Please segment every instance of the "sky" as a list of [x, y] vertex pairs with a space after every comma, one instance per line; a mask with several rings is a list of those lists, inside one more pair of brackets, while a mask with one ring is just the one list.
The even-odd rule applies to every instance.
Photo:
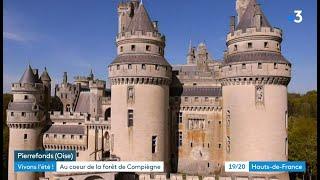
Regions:
[[[46, 66], [53, 84], [62, 83], [63, 72], [68, 72], [68, 80], [73, 82], [73, 77], [77, 75], [87, 76], [92, 68], [96, 78], [107, 80], [107, 67], [116, 56], [115, 38], [118, 26], [117, 5], [121, 0], [58, 0], [30, 0], [26, 1], [18, 0], [4, 0], [3, 29], [4, 46], [3, 69], [4, 92], [10, 91], [10, 84], [19, 81], [28, 64], [42, 72]], [[152, 20], [159, 21], [160, 32], [166, 36], [166, 44], [165, 55], [167, 60], [172, 64], [186, 64], [186, 55], [190, 40], [195, 47], [201, 42], [205, 42], [209, 51], [214, 59], [222, 59], [223, 52], [226, 48], [225, 41], [229, 28], [229, 20], [230, 16], [236, 15], [235, 4], [236, 0], [142, 0]], [[258, 0], [271, 25], [283, 29], [282, 53], [292, 64], [292, 79], [288, 88], [290, 92], [303, 93], [317, 88], [317, 54], [316, 50], [317, 46], [316, 21], [317, 21], [316, 0]], [[299, 24], [293, 22], [291, 17], [295, 15], [294, 10], [302, 10], [303, 21]]]

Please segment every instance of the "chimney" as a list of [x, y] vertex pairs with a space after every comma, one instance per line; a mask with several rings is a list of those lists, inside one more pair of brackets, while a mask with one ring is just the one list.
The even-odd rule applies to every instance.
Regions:
[[63, 79], [63, 83], [66, 84], [67, 82], [67, 72], [64, 72]]
[[158, 21], [153, 21], [153, 25], [156, 31], [158, 31]]
[[231, 16], [230, 19], [230, 33], [234, 33], [235, 29], [235, 16]]
[[255, 8], [254, 23], [254, 24], [257, 29], [261, 29], [262, 23], [262, 14], [258, 3], [257, 5], [256, 3]]

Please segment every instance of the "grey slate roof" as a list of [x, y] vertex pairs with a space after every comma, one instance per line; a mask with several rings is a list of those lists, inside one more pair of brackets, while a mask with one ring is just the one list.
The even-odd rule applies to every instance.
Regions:
[[254, 51], [250, 52], [243, 52], [226, 56], [224, 60], [224, 63], [243, 62], [249, 62], [253, 61], [260, 62], [271, 62], [282, 63], [286, 63], [290, 64], [290, 62], [280, 53], [264, 51]]
[[156, 55], [140, 54], [128, 54], [126, 55], [121, 55], [117, 56], [113, 62], [111, 64], [131, 63], [136, 63], [155, 64], [167, 66], [171, 66], [164, 57]]
[[34, 74], [32, 69], [30, 65], [29, 65], [25, 71], [23, 75], [19, 81], [19, 83], [29, 83], [33, 84], [38, 82], [38, 80]]
[[182, 88], [171, 88], [170, 91], [170, 96], [215, 96], [219, 97], [223, 95], [222, 94], [221, 87], [184, 87]]
[[254, 15], [257, 14], [261, 14], [262, 18], [261, 21], [261, 27], [271, 27], [271, 26], [266, 17], [262, 11], [259, 5], [260, 4], [257, 4], [256, 0], [251, 0], [248, 5], [246, 10], [245, 11], [245, 12], [240, 19], [240, 21], [237, 26], [236, 29], [236, 30], [240, 30], [240, 29], [244, 30], [248, 28], [255, 27], [254, 22]]
[[79, 98], [75, 109], [75, 112], [88, 113], [89, 113], [90, 109], [90, 92], [80, 92]]
[[42, 81], [51, 81], [51, 79], [46, 69], [46, 67], [44, 71], [41, 75], [40, 78]]
[[126, 30], [127, 32], [136, 31], [153, 32], [155, 31], [155, 29], [151, 20], [143, 4], [141, 2], [140, 4], [136, 11], [135, 12], [133, 17], [128, 26]]
[[44, 133], [48, 133], [65, 134], [77, 134], [84, 135], [85, 133], [85, 127], [81, 125], [53, 125]]

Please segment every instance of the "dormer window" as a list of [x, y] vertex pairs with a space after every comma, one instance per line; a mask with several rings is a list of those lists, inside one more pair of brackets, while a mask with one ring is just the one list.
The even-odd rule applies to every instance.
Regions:
[[252, 48], [252, 43], [250, 43], [252, 42], [248, 43], [248, 48]]
[[150, 45], [146, 45], [146, 51], [151, 51], [151, 46]]
[[136, 46], [135, 45], [131, 45], [131, 51], [135, 51], [136, 50]]

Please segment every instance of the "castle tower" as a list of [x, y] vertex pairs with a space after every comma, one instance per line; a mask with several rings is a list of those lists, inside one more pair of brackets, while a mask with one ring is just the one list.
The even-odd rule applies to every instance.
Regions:
[[[290, 81], [291, 75], [291, 64], [281, 53], [282, 30], [272, 27], [269, 23], [255, 0], [250, 0], [239, 22], [235, 28], [234, 23], [234, 17], [231, 18], [230, 29], [231, 32], [227, 35], [227, 50], [220, 73], [221, 77], [223, 101], [223, 112], [225, 136], [224, 140], [225, 154], [225, 160], [230, 161], [286, 161], [288, 157], [287, 130], [287, 86]], [[287, 174], [282, 174], [286, 177], [283, 179], [288, 179]]]
[[42, 131], [46, 124], [46, 118], [45, 113], [43, 110], [44, 98], [46, 95], [45, 87], [37, 77], [29, 65], [18, 83], [13, 83], [12, 88], [13, 100], [9, 103], [7, 111], [7, 124], [9, 128], [9, 149], [8, 172], [8, 179], [13, 180], [31, 180], [38, 179], [43, 173], [14, 173], [14, 150], [38, 150], [42, 149]]
[[169, 167], [169, 121], [169, 85], [171, 81], [171, 67], [164, 57], [165, 37], [158, 31], [157, 23], [152, 23], [146, 10], [141, 2], [136, 9], [132, 18], [124, 32], [120, 31], [116, 38], [118, 55], [115, 59], [109, 66], [109, 75], [111, 86], [111, 153], [121, 160], [128, 161], [164, 161], [166, 171]]
[[187, 56], [187, 64], [195, 64], [195, 49], [196, 48], [192, 47], [191, 40], [190, 42]]
[[48, 73], [46, 67], [45, 69], [42, 74], [41, 73], [40, 79], [44, 86], [46, 94], [45, 92], [45, 95], [44, 99], [45, 101], [45, 110], [48, 111], [49, 109], [50, 104], [51, 100], [51, 79]]

